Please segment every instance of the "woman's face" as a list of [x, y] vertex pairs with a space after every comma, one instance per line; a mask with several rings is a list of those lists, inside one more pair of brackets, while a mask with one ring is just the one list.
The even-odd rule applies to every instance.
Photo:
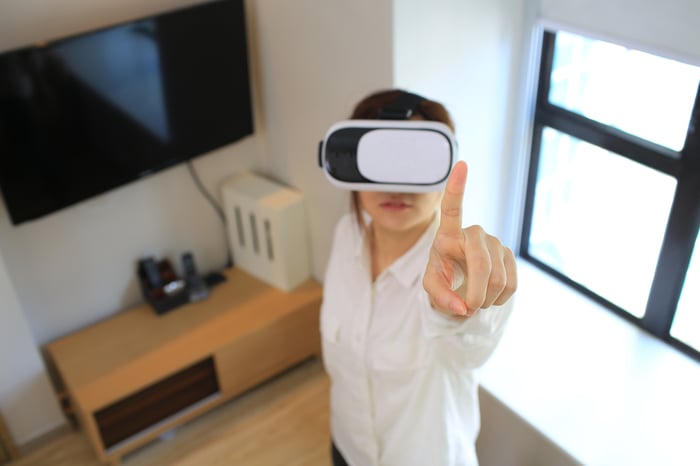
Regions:
[[441, 192], [417, 193], [402, 193], [359, 191], [358, 196], [361, 207], [371, 216], [375, 228], [379, 228], [389, 233], [400, 233], [407, 232], [417, 227], [423, 227], [431, 221], [441, 198]]

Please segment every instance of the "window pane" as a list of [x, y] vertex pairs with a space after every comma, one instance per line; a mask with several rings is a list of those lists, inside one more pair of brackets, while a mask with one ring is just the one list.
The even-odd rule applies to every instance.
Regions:
[[695, 243], [694, 250], [684, 283], [683, 289], [671, 329], [671, 336], [700, 351], [700, 285], [700, 240], [700, 236], [698, 236]]
[[643, 316], [677, 181], [672, 177], [549, 128], [545, 128], [543, 132], [529, 244], [530, 255], [549, 265], [573, 280], [638, 317]]
[[608, 43], [563, 32], [557, 32], [552, 70], [549, 99], [552, 103], [602, 123], [677, 151], [683, 148], [700, 77], [700, 68]]

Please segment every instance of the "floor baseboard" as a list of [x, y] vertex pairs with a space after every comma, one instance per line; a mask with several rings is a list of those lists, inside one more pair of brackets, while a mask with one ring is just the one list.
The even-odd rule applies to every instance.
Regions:
[[44, 446], [50, 443], [56, 439], [75, 429], [70, 423], [66, 422], [62, 424], [49, 429], [45, 432], [24, 443], [16, 445], [20, 456], [23, 456]]

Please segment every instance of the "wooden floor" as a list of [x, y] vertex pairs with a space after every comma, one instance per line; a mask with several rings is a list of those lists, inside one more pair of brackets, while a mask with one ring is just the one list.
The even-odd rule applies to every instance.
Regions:
[[[282, 465], [291, 466], [326, 466], [330, 464], [329, 447], [330, 443], [328, 397], [328, 380], [319, 359], [312, 359], [245, 394], [230, 401], [123, 458], [123, 466], [221, 466], [225, 465], [268, 466]], [[11, 463], [12, 466], [96, 466], [100, 464], [85, 437], [78, 429], [62, 434], [47, 444]]]

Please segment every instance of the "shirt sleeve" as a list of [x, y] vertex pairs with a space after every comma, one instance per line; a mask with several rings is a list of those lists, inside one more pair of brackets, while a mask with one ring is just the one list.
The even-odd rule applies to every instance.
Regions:
[[477, 310], [475, 314], [466, 320], [451, 317], [434, 310], [430, 304], [427, 295], [424, 291], [421, 295], [422, 302], [420, 307], [424, 333], [426, 338], [439, 339], [442, 350], [448, 352], [446, 360], [449, 360], [463, 368], [473, 369], [482, 366], [492, 354], [501, 338], [514, 305], [514, 297], [503, 305]]

